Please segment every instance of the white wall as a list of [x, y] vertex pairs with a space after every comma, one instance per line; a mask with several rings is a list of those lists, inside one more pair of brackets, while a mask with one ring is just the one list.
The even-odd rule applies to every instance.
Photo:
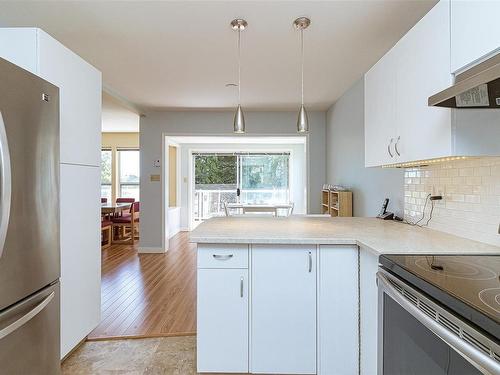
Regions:
[[[162, 247], [162, 183], [150, 181], [150, 174], [163, 174], [163, 168], [154, 167], [153, 160], [162, 159], [162, 152], [163, 134], [172, 135], [232, 135], [233, 112], [223, 111], [150, 111], [141, 118], [140, 129], [141, 167], [141, 231], [140, 248], [157, 248]], [[308, 201], [309, 213], [320, 213], [320, 197], [319, 193], [325, 180], [325, 112], [309, 112], [309, 117], [311, 130], [309, 135], [307, 148], [309, 163], [308, 181], [309, 189]], [[247, 135], [272, 135], [277, 136], [296, 135], [296, 111], [288, 112], [245, 112]]]
[[290, 178], [290, 200], [295, 203], [294, 209], [294, 213], [298, 214], [302, 214], [306, 213], [306, 190], [307, 178], [306, 155], [305, 144], [267, 144], [263, 145], [249, 144], [180, 144], [181, 168], [180, 174], [181, 184], [180, 194], [181, 212], [181, 228], [185, 229], [189, 227], [189, 189], [190, 179], [189, 172], [191, 160], [190, 156], [190, 152], [205, 151], [211, 151], [234, 152], [238, 151], [245, 152], [259, 151], [276, 152], [290, 152], [290, 169], [291, 173]]
[[365, 168], [364, 163], [364, 78], [356, 83], [334, 104], [330, 108], [327, 113], [326, 127], [327, 161], [327, 183], [344, 185], [353, 191], [353, 215], [369, 217], [377, 215], [384, 199], [389, 197], [390, 201], [389, 211], [394, 212], [402, 216], [404, 207], [403, 185], [404, 181], [404, 171], [399, 169]]

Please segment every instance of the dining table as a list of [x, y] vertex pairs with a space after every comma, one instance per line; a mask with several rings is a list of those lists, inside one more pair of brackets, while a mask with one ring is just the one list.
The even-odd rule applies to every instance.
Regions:
[[271, 213], [275, 216], [278, 216], [278, 210], [287, 210], [287, 215], [285, 216], [291, 215], [294, 206], [293, 203], [277, 204], [266, 204], [244, 203], [227, 203], [225, 206], [225, 210], [226, 216], [230, 216], [228, 211], [232, 209], [239, 211], [243, 214], [250, 213]]
[[104, 215], [115, 215], [121, 213], [123, 210], [128, 209], [131, 207], [131, 203], [119, 203], [103, 202], [105, 203], [101, 203], [101, 214]]

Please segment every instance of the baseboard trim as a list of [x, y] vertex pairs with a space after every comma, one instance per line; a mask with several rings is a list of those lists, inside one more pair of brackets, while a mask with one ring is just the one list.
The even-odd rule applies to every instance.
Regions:
[[152, 338], [165, 337], [175, 337], [192, 336], [196, 336], [196, 332], [179, 332], [177, 333], [164, 333], [142, 334], [123, 335], [117, 336], [105, 336], [89, 337], [86, 341], [102, 341], [115, 340], [138, 339]]
[[60, 360], [61, 364], [69, 357], [75, 352], [87, 341], [88, 337], [89, 336], [86, 336], [78, 343]]
[[164, 253], [167, 251], [161, 247], [139, 247], [138, 249], [138, 253]]

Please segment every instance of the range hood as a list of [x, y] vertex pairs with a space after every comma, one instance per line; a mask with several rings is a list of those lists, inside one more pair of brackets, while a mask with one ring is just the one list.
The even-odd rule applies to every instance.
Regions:
[[500, 108], [500, 54], [497, 55], [456, 76], [454, 85], [428, 98], [428, 106], [434, 106], [456, 108]]

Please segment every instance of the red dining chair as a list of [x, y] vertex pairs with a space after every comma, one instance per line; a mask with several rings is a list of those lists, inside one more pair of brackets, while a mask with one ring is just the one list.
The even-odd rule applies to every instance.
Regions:
[[112, 221], [105, 219], [101, 221], [101, 249], [104, 249], [109, 248], [112, 242], [112, 225], [113, 225]]
[[101, 198], [101, 203], [107, 203], [107, 198]]
[[125, 237], [126, 231], [130, 229], [130, 239], [127, 240], [117, 241], [123, 243], [130, 243], [134, 244], [137, 237], [138, 239], [138, 234], [136, 237], [136, 233], [139, 229], [139, 220], [140, 202], [135, 202], [131, 204], [130, 213], [125, 213], [121, 216], [112, 218], [113, 228], [118, 228], [119, 232], [121, 232], [123, 238]]
[[[116, 199], [116, 203], [133, 203], [135, 202], [135, 198], [127, 198], [121, 197]], [[114, 216], [123, 216], [123, 212], [121, 212]]]

